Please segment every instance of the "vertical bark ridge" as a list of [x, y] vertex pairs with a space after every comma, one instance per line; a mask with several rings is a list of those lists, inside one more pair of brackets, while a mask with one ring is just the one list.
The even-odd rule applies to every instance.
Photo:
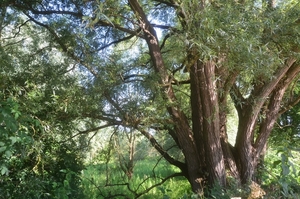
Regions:
[[200, 95], [200, 86], [199, 73], [197, 69], [197, 63], [195, 63], [191, 66], [190, 73], [190, 79], [191, 83], [190, 85], [191, 93], [191, 97], [190, 102], [191, 100], [192, 118], [192, 128], [195, 140], [195, 141], [199, 155], [200, 160], [200, 167], [203, 168], [205, 167], [205, 152], [203, 140], [204, 140], [203, 130], [203, 126], [202, 107]]
[[206, 157], [206, 161], [209, 166], [208, 170], [210, 175], [208, 177], [210, 185], [217, 182], [222, 186], [226, 186], [226, 178], [225, 167], [224, 163], [223, 154], [220, 141], [220, 126], [219, 109], [217, 89], [216, 85], [215, 70], [215, 63], [212, 61], [208, 61], [205, 63], [198, 61], [197, 63], [198, 67], [200, 83], [200, 88], [201, 96], [203, 121], [204, 141], [205, 151]]

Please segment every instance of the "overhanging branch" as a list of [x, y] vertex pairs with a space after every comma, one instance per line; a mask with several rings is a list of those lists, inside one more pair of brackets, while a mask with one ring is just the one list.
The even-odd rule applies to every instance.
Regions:
[[100, 20], [93, 26], [95, 27], [99, 26], [110, 27], [114, 28], [123, 32], [128, 33], [131, 35], [134, 35], [141, 38], [144, 38], [144, 36], [140, 34], [139, 34], [141, 29], [139, 28], [136, 30], [131, 30], [124, 27], [118, 24], [113, 24], [113, 23], [102, 20]]
[[[283, 66], [279, 69], [271, 80], [264, 86], [259, 90], [261, 91], [257, 94], [257, 98], [260, 99], [265, 99], [274, 89], [280, 81], [288, 71], [292, 65], [296, 62], [297, 59], [295, 58], [289, 58]], [[261, 105], [265, 104], [264, 103], [264, 100], [261, 100], [260, 103], [261, 104], [258, 108], [260, 109]]]
[[131, 35], [124, 37], [117, 40], [111, 42], [97, 49], [97, 51], [100, 51], [114, 44], [117, 44], [123, 41], [129, 40], [130, 39], [134, 37], [136, 35]]
[[233, 102], [235, 106], [238, 113], [241, 114], [242, 110], [242, 107], [245, 102], [245, 98], [242, 95], [239, 89], [236, 84], [233, 84], [230, 91], [230, 95]]
[[63, 11], [54, 10], [50, 10], [40, 11], [32, 9], [29, 10], [34, 14], [48, 15], [55, 14], [66, 15], [70, 15], [75, 16], [80, 18], [84, 16], [83, 14], [79, 12], [75, 12], [62, 10]]
[[300, 102], [300, 96], [297, 97], [297, 98], [290, 102], [286, 105], [283, 107], [285, 108], [283, 108], [279, 111], [279, 115], [283, 114], [284, 113], [292, 108]]
[[112, 126], [114, 125], [108, 123], [108, 124], [103, 125], [93, 128], [82, 131], [77, 130], [79, 131], [79, 132], [72, 136], [68, 138], [68, 139], [61, 142], [59, 143], [63, 143], [67, 142], [67, 141], [72, 139], [80, 135], [87, 134], [91, 132], [94, 132], [99, 130], [102, 129]]
[[184, 175], [181, 173], [175, 173], [173, 174], [168, 176], [162, 179], [161, 182], [158, 183], [151, 186], [135, 196], [135, 198], [138, 198], [147, 193], [154, 188], [161, 185], [167, 181], [168, 180], [175, 177], [182, 176]]
[[[262, 151], [274, 125], [280, 113], [280, 106], [285, 92], [289, 86], [295, 78], [299, 73], [300, 69], [299, 65], [293, 64], [285, 74], [285, 75], [279, 82], [276, 86], [276, 88], [272, 91], [270, 99], [266, 116], [261, 125], [259, 131], [259, 135], [257, 138], [255, 142], [256, 152], [258, 157], [259, 156], [261, 151]], [[300, 98], [299, 98], [294, 101], [294, 103], [295, 103], [299, 102]], [[289, 106], [286, 108], [288, 109], [291, 107]]]
[[98, 75], [96, 71], [91, 67], [83, 61], [68, 50], [68, 48], [55, 31], [49, 26], [39, 21], [38, 21], [28, 14], [29, 13], [24, 12], [25, 15], [32, 21], [38, 25], [44, 28], [49, 31], [49, 32], [54, 38], [54, 39], [59, 45], [62, 49], [62, 51], [68, 55], [71, 58], [78, 63], [79, 63], [87, 68], [91, 74], [92, 74], [96, 77]]
[[179, 4], [178, 3], [174, 3], [176, 2], [172, 0], [172, 1], [159, 0], [155, 0], [155, 2], [158, 2], [160, 4], [164, 4], [171, 7], [175, 8], [179, 7]]
[[185, 163], [181, 162], [177, 160], [176, 160], [169, 155], [162, 147], [152, 135], [148, 132], [142, 129], [136, 129], [138, 130], [149, 140], [151, 144], [164, 158], [167, 161], [171, 164], [179, 168], [183, 171], [185, 171]]

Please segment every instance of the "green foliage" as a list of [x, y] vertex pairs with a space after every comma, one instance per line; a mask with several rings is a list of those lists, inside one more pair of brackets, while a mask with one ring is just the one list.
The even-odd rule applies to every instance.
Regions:
[[1, 129], [1, 150], [0, 154], [1, 180], [0, 182], [1, 198], [63, 198], [80, 198], [80, 192], [79, 185], [80, 181], [79, 174], [84, 167], [77, 156], [78, 152], [72, 151], [66, 149], [67, 145], [62, 145], [57, 143], [49, 137], [44, 136], [44, 126], [40, 120], [25, 113], [20, 112], [18, 103], [10, 97], [6, 100], [2, 101], [0, 107]]
[[[85, 196], [87, 199], [98, 198], [106, 198], [110, 197], [119, 198], [134, 198], [136, 194], [142, 192], [147, 188], [154, 185], [162, 180], [163, 177], [172, 174], [175, 170], [167, 164], [159, 164], [153, 171], [152, 169], [156, 163], [156, 159], [146, 159], [148, 160], [138, 161], [135, 167], [134, 172], [132, 179], [128, 181], [120, 171], [118, 164], [118, 162], [106, 164], [105, 163], [94, 165], [89, 165], [86, 170], [84, 170], [82, 178], [82, 185], [84, 189]], [[184, 193], [189, 191], [189, 186], [187, 182], [182, 177], [178, 177], [173, 179], [169, 179], [164, 185], [161, 185], [151, 190], [147, 193], [142, 196], [142, 198], [151, 198], [155, 197], [166, 198], [178, 198], [178, 196], [184, 195]]]
[[300, 118], [298, 112], [300, 106], [295, 106], [295, 107], [281, 116], [278, 122], [279, 126], [274, 130], [270, 142], [271, 149], [269, 151], [265, 165], [265, 170], [263, 170], [265, 174], [263, 180], [264, 184], [268, 186], [273, 195], [279, 197], [283, 196], [283, 197], [292, 199], [299, 198], [300, 194], [300, 177], [300, 167], [299, 163], [300, 159], [299, 146], [299, 120]]
[[[81, 198], [80, 179], [79, 175], [83, 168], [82, 147], [74, 142], [62, 142], [68, 135], [65, 130], [70, 120], [61, 120], [62, 113], [69, 114], [75, 114], [66, 99], [72, 93], [78, 92], [73, 85], [75, 77], [66, 74], [70, 63], [57, 50], [49, 48], [48, 38], [46, 34], [37, 27], [24, 22], [24, 16], [20, 16], [17, 10], [8, 10], [5, 17], [1, 19], [1, 41], [0, 101], [0, 193], [0, 198]], [[68, 98], [71, 102], [74, 98]]]
[[1, 175], [9, 175], [9, 168], [10, 160], [14, 159], [16, 160], [19, 158], [25, 158], [25, 154], [19, 154], [23, 147], [27, 145], [32, 145], [32, 140], [28, 133], [28, 129], [40, 128], [39, 127], [40, 124], [38, 120], [22, 115], [21, 114], [18, 103], [11, 98], [9, 98], [0, 102], [0, 119], [1, 123], [0, 130], [0, 157], [1, 157], [0, 161]]
[[[212, 1], [203, 12], [199, 7], [199, 1], [184, 0], [175, 5], [145, 1], [139, 1], [152, 23], [162, 24], [160, 41], [164, 63], [175, 92], [176, 102], [167, 102], [161, 91], [162, 85], [158, 84], [159, 75], [155, 74], [145, 43], [140, 40], [143, 36], [143, 31], [126, 1], [34, 1], [23, 0], [10, 5], [7, 0], [1, 11], [0, 82], [0, 180], [0, 198], [94, 198], [115, 196], [132, 198], [160, 181], [164, 177], [178, 171], [164, 162], [156, 165], [148, 140], [140, 138], [135, 155], [134, 176], [129, 180], [121, 167], [129, 162], [128, 126], [141, 126], [146, 129], [151, 129], [156, 140], [174, 158], [183, 162], [182, 148], [178, 147], [168, 132], [173, 126], [166, 108], [174, 105], [185, 113], [187, 118], [191, 118], [189, 85], [181, 82], [188, 82], [189, 76], [181, 70], [187, 60], [189, 49], [196, 49], [201, 60], [221, 58], [219, 69], [239, 71], [237, 83], [245, 97], [250, 93], [253, 85], [273, 78], [274, 73], [289, 55], [298, 56], [299, 36], [299, 5], [295, 1], [279, 2], [278, 8], [271, 10], [264, 5], [247, 1], [242, 4], [235, 1], [227, 2], [220, 0]], [[280, 145], [280, 159], [276, 154], [265, 163], [275, 174], [271, 177], [265, 174], [263, 181], [265, 185], [273, 185], [281, 191], [277, 196], [292, 197], [299, 193], [299, 169], [292, 159], [293, 151], [297, 146], [299, 126], [294, 126], [284, 131], [277, 130], [270, 142], [273, 146]], [[190, 193], [188, 184], [183, 178], [169, 179], [166, 184], [157, 187], [145, 194], [144, 198], [160, 197], [165, 198], [200, 198], [204, 196]], [[81, 172], [84, 168], [83, 160], [89, 144], [96, 133], [100, 134], [95, 142], [105, 141], [96, 159], [92, 159], [81, 177]], [[114, 126], [118, 137], [119, 146], [113, 149], [112, 141], [105, 138], [103, 132], [98, 131], [103, 123], [107, 126]], [[216, 186], [206, 191], [213, 198], [227, 198], [242, 191], [224, 190]], [[299, 123], [299, 115], [289, 111], [280, 122], [284, 125], [289, 124], [291, 117]], [[186, 30], [176, 17], [177, 11], [186, 14]], [[299, 90], [299, 85], [295, 85], [295, 91]], [[222, 63], [223, 55], [226, 60]]]
[[[300, 172], [299, 170], [298, 173], [293, 162], [291, 162], [292, 155], [290, 149], [286, 148], [281, 149], [283, 150], [278, 150], [278, 153], [281, 153], [281, 165], [280, 163], [281, 169], [281, 175], [279, 179], [279, 183], [281, 187], [282, 191], [281, 190], [282, 195], [286, 198], [292, 198], [297, 199], [300, 194], [300, 186], [299, 184], [300, 180], [299, 176]], [[275, 160], [274, 165], [278, 164]]]
[[281, 197], [295, 199], [299, 198], [300, 194], [300, 180], [299, 176], [300, 172], [300, 168], [298, 164], [299, 160], [299, 152], [294, 151], [292, 150], [293, 146], [285, 145], [287, 146], [281, 146], [278, 148], [272, 148], [267, 156], [262, 173], [263, 173], [262, 180], [267, 193], [267, 197]]

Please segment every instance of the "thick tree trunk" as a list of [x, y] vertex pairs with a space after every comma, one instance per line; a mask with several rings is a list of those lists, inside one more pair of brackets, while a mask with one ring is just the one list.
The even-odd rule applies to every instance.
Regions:
[[190, 102], [191, 100], [192, 120], [192, 129], [194, 136], [195, 141], [199, 155], [200, 163], [200, 168], [203, 173], [206, 166], [205, 159], [205, 152], [203, 140], [204, 140], [203, 129], [202, 105], [201, 103], [200, 92], [200, 84], [199, 75], [197, 67], [197, 63], [196, 63], [191, 66], [190, 73], [190, 79], [191, 83], [190, 85], [191, 93], [191, 97]]
[[168, 108], [170, 113], [172, 116], [175, 124], [175, 128], [176, 134], [177, 135], [180, 146], [185, 157], [187, 172], [186, 176], [190, 183], [193, 191], [195, 192], [199, 192], [201, 190], [201, 186], [198, 182], [201, 177], [202, 179], [202, 176], [199, 168], [200, 164], [199, 156], [196, 147], [195, 143], [188, 121], [186, 117], [181, 111], [177, 110], [174, 108]]
[[216, 85], [215, 70], [215, 63], [212, 61], [208, 61], [205, 63], [198, 61], [197, 64], [197, 71], [199, 75], [200, 85], [200, 96], [202, 105], [203, 127], [203, 140], [206, 158], [205, 158], [208, 174], [209, 172], [208, 178], [209, 184], [214, 185], [212, 184], [218, 183], [222, 186], [226, 186], [226, 177], [225, 166], [223, 157], [223, 153], [220, 140], [220, 128], [219, 109], [217, 89]]
[[237, 162], [240, 173], [241, 183], [244, 184], [248, 183], [252, 178], [254, 171], [255, 166], [254, 157], [254, 150], [255, 150], [252, 146], [253, 134], [256, 121], [251, 118], [250, 119], [247, 117], [251, 117], [251, 109], [248, 109], [250, 114], [245, 114], [245, 116], [243, 117], [239, 117], [239, 122], [238, 131], [237, 135], [235, 148], [237, 149]]
[[255, 148], [253, 147], [254, 135], [256, 125], [257, 121], [258, 111], [255, 111], [258, 105], [254, 103], [252, 104], [248, 103], [248, 104], [245, 103], [241, 109], [241, 107], [237, 107], [239, 120], [238, 129], [235, 146], [236, 151], [236, 155], [235, 159], [239, 170], [241, 183], [244, 184], [248, 183], [252, 178], [256, 166], [255, 159]]

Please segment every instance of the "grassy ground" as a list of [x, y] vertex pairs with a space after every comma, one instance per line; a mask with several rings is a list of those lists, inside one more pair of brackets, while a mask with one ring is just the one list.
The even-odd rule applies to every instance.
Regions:
[[[134, 174], [130, 180], [120, 169], [117, 164], [109, 163], [111, 164], [100, 163], [96, 165], [89, 165], [86, 170], [84, 170], [82, 177], [83, 177], [82, 184], [84, 190], [84, 194], [90, 199], [110, 198], [134, 198], [138, 194], [144, 192], [148, 188], [156, 184], [161, 182], [163, 178], [175, 172], [180, 172], [175, 168], [163, 163], [156, 165], [156, 161], [148, 160], [138, 161], [134, 168]], [[166, 198], [179, 198], [190, 193], [190, 186], [184, 177], [176, 177], [170, 179], [164, 184], [152, 189], [141, 197], [139, 198]]]
[[[146, 191], [150, 187], [161, 182], [163, 178], [179, 171], [179, 170], [162, 161], [158, 165], [155, 159], [137, 161], [134, 167], [134, 173], [130, 180], [120, 168], [118, 162], [106, 164], [100, 161], [98, 164], [89, 164], [82, 174], [82, 186], [86, 199], [117, 198], [126, 198], [133, 199], [139, 194]], [[270, 150], [267, 155], [265, 160], [265, 164], [261, 170], [260, 177], [262, 186], [261, 187], [266, 193], [264, 198], [268, 199], [283, 198], [300, 199], [300, 169], [299, 165], [300, 157], [300, 152], [290, 151], [284, 151]], [[176, 177], [168, 180], [163, 184], [152, 189], [139, 198], [148, 199], [156, 198], [167, 199], [180, 198], [184, 199], [193, 198], [202, 198], [191, 193], [190, 186], [186, 179], [182, 177]], [[226, 192], [215, 189], [216, 198], [229, 198], [235, 196], [242, 196], [247, 197], [250, 193], [249, 186], [238, 190], [236, 185], [228, 180], [231, 187]]]

